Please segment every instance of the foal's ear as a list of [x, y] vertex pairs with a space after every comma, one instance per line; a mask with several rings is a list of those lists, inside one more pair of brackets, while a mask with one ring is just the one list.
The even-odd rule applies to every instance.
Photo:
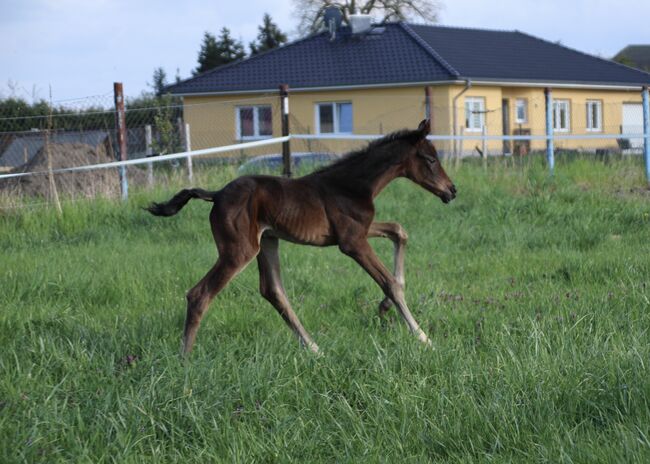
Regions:
[[421, 137], [426, 137], [430, 132], [430, 119], [426, 119], [420, 122], [417, 130], [422, 134]]

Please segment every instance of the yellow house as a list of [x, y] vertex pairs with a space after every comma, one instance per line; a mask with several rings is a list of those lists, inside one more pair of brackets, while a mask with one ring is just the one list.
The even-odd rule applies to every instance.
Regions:
[[[650, 74], [539, 39], [518, 31], [499, 31], [391, 23], [382, 25], [322, 32], [259, 55], [217, 68], [169, 87], [171, 93], [183, 97], [185, 121], [190, 125], [192, 148], [199, 149], [282, 135], [278, 87], [287, 83], [290, 93], [290, 125], [292, 134], [312, 134], [312, 139], [291, 143], [294, 151], [344, 151], [365, 142], [348, 136], [384, 134], [402, 128], [415, 128], [421, 119], [430, 115], [437, 148], [444, 153], [465, 153], [487, 150], [490, 154], [519, 153], [543, 149], [546, 144], [546, 108], [549, 103], [556, 148], [593, 150], [639, 144], [639, 138], [621, 135], [642, 133], [641, 89], [650, 85]], [[464, 136], [455, 142], [449, 136]]]

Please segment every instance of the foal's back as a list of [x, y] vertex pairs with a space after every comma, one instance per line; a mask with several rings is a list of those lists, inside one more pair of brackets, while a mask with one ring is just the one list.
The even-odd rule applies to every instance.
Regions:
[[307, 177], [292, 179], [262, 175], [253, 175], [238, 178], [232, 181], [217, 194], [211, 216], [212, 223], [228, 225], [233, 233], [246, 233], [259, 240], [261, 233], [297, 243], [323, 246], [335, 244], [334, 233], [329, 216], [326, 196], [318, 182], [313, 182]]

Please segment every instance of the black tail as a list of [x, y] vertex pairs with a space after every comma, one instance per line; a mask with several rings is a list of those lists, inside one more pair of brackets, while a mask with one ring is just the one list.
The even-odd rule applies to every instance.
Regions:
[[217, 192], [212, 192], [201, 189], [183, 189], [168, 201], [163, 203], [153, 203], [147, 207], [145, 209], [155, 216], [171, 216], [177, 214], [192, 198], [198, 198], [205, 201], [214, 202], [214, 199]]

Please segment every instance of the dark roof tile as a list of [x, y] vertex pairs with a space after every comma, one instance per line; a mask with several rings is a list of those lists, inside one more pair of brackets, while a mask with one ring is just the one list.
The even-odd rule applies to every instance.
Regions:
[[223, 66], [168, 87], [169, 92], [176, 94], [219, 93], [274, 90], [283, 82], [291, 88], [310, 88], [383, 85], [454, 80], [461, 78], [510, 81], [562, 83], [631, 85], [650, 85], [650, 74], [590, 55], [516, 31], [499, 31], [391, 23], [369, 33], [353, 36], [345, 29], [340, 30], [335, 39], [330, 41], [328, 33], [320, 33], [253, 57]]

